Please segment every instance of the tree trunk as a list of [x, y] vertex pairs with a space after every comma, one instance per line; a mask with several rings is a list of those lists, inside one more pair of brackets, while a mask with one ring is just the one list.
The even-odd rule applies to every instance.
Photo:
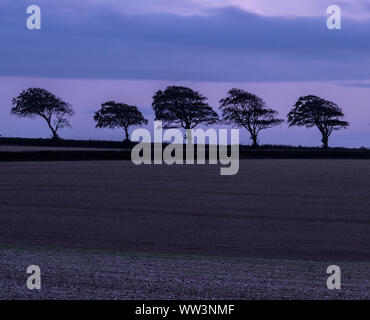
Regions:
[[53, 137], [51, 138], [54, 140], [60, 140], [60, 138], [58, 134], [57, 133], [57, 132], [52, 126], [50, 122], [51, 121], [47, 121], [47, 123], [49, 127], [52, 132]]
[[126, 128], [128, 127], [124, 128], [125, 132], [125, 137], [124, 141], [130, 141], [129, 137], [128, 128]]
[[53, 132], [53, 140], [60, 140], [60, 138], [58, 134], [57, 134], [55, 130]]
[[254, 134], [251, 134], [251, 138], [253, 142], [252, 146], [254, 147], [258, 147], [258, 142], [257, 140], [258, 136]]
[[192, 141], [192, 136], [191, 129], [189, 128], [185, 128], [186, 136], [187, 143], [190, 144], [194, 141]]
[[328, 148], [328, 142], [329, 138], [328, 135], [322, 134], [322, 140], [321, 140], [323, 144], [323, 148], [326, 149]]

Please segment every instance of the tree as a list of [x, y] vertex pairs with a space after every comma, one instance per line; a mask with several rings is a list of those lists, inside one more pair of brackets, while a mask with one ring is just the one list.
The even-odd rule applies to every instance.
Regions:
[[278, 112], [267, 107], [265, 102], [260, 98], [253, 94], [240, 89], [233, 88], [228, 92], [228, 96], [224, 99], [220, 99], [220, 110], [222, 111], [222, 115], [225, 122], [232, 124], [237, 127], [242, 127], [247, 129], [253, 142], [253, 146], [258, 146], [258, 136], [260, 131], [277, 126], [283, 122], [283, 120], [276, 118]]
[[111, 129], [116, 128], [123, 128], [125, 132], [125, 141], [129, 141], [129, 135], [128, 131], [130, 126], [135, 126], [144, 125], [148, 124], [148, 120], [146, 120], [136, 106], [128, 105], [124, 103], [117, 103], [114, 101], [109, 101], [101, 105], [101, 109], [95, 112], [94, 119], [96, 122], [96, 128], [105, 128], [107, 127]]
[[176, 86], [169, 86], [163, 91], [160, 90], [156, 92], [153, 98], [152, 106], [154, 110], [156, 120], [160, 120], [164, 122], [164, 128], [168, 129], [171, 128], [184, 128], [189, 136], [187, 138], [188, 142], [192, 141], [190, 130], [194, 129], [197, 125], [202, 124], [207, 125], [217, 123], [218, 119], [217, 113], [206, 102], [207, 98], [203, 96], [198, 92], [186, 87]]
[[293, 108], [288, 115], [288, 120], [289, 126], [304, 126], [308, 128], [316, 126], [319, 130], [322, 136], [323, 148], [328, 148], [328, 144], [329, 138], [333, 131], [348, 127], [349, 123], [340, 119], [344, 117], [342, 109], [332, 102], [313, 95], [307, 95], [309, 96], [300, 97]]
[[68, 118], [74, 115], [74, 113], [70, 105], [43, 88], [29, 88], [29, 89], [22, 91], [18, 97], [12, 99], [13, 108], [11, 109], [11, 113], [20, 117], [27, 117], [32, 118], [37, 117], [41, 117], [47, 122], [48, 126], [52, 132], [53, 139], [60, 139], [58, 133], [59, 129], [66, 127], [71, 127]]

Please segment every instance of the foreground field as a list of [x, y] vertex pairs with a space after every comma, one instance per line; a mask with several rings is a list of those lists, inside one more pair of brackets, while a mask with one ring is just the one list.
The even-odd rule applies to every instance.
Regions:
[[0, 163], [0, 244], [42, 245], [71, 248], [95, 248], [116, 250], [166, 253], [249, 257], [258, 258], [355, 261], [370, 261], [370, 220], [369, 215], [370, 161], [364, 160], [242, 160], [238, 176], [220, 176], [218, 166], [135, 166], [128, 162], [54, 162]]
[[[298, 298], [302, 299], [349, 298], [368, 299], [370, 292], [370, 217], [369, 209], [370, 160], [242, 160], [238, 176], [220, 176], [218, 166], [135, 166], [126, 161], [52, 162], [34, 162], [0, 163], [0, 298], [59, 298], [198, 299]], [[25, 268], [31, 264], [38, 264], [44, 271], [43, 289], [39, 294], [25, 290]], [[326, 289], [326, 267], [336, 263], [342, 268], [343, 290], [334, 293]]]
[[[370, 263], [339, 263], [343, 273], [341, 290], [331, 291], [326, 288], [326, 272], [327, 264], [320, 262], [289, 261], [275, 260], [174, 255], [143, 254], [108, 252], [88, 250], [65, 250], [46, 248], [31, 249], [4, 247], [0, 249], [0, 299], [219, 299], [361, 299], [370, 299]], [[40, 291], [31, 291], [26, 288], [27, 275], [25, 271], [30, 263], [40, 266], [42, 274], [42, 286]]]

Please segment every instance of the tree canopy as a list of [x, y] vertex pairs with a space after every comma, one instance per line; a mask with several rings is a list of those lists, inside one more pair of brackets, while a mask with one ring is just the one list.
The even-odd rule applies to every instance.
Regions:
[[54, 139], [59, 139], [58, 130], [66, 127], [70, 127], [69, 117], [71, 117], [74, 113], [70, 105], [43, 88], [30, 88], [21, 92], [20, 95], [12, 100], [12, 106], [11, 113], [20, 117], [30, 117], [28, 118], [41, 117], [46, 121], [52, 133]]
[[164, 128], [177, 128], [192, 129], [201, 124], [207, 125], [216, 123], [218, 120], [218, 116], [211, 106], [206, 103], [207, 98], [203, 96], [198, 92], [186, 87], [176, 86], [169, 86], [163, 91], [160, 90], [155, 93], [152, 104], [155, 114], [156, 120], [160, 120], [164, 122]]
[[241, 89], [234, 88], [229, 91], [227, 97], [220, 100], [220, 108], [224, 122], [237, 127], [243, 127], [247, 129], [253, 142], [253, 146], [258, 146], [258, 136], [261, 130], [263, 130], [274, 127], [282, 123], [283, 120], [277, 118], [278, 112], [272, 109], [267, 107], [265, 101], [253, 94]]
[[307, 95], [309, 96], [300, 97], [293, 108], [288, 115], [288, 120], [289, 126], [304, 126], [308, 128], [314, 127], [316, 126], [319, 130], [322, 136], [323, 147], [327, 149], [329, 138], [333, 131], [342, 129], [348, 127], [349, 123], [346, 121], [341, 120], [344, 116], [342, 110], [339, 106], [332, 102], [313, 95]]
[[114, 101], [109, 101], [101, 104], [101, 109], [95, 112], [94, 119], [96, 122], [96, 128], [123, 128], [125, 132], [125, 140], [128, 141], [129, 139], [129, 135], [128, 131], [130, 126], [135, 126], [144, 125], [148, 124], [148, 120], [144, 118], [143, 114], [139, 111], [137, 107], [123, 103], [117, 103]]

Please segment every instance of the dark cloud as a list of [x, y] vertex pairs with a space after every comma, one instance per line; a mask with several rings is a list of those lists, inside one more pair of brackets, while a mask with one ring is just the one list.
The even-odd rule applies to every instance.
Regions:
[[279, 18], [263, 17], [233, 8], [214, 10], [210, 16], [186, 16], [150, 14], [123, 15], [107, 8], [92, 7], [84, 9], [56, 7], [49, 1], [38, 1], [42, 11], [42, 31], [28, 31], [25, 26], [27, 1], [16, 1], [2, 0], [0, 7], [1, 16], [0, 43], [0, 76], [13, 76], [125, 79], [146, 79], [212, 81], [292, 81], [315, 80], [351, 80], [370, 79], [370, 22], [343, 20], [343, 30], [330, 31], [326, 27], [326, 18]]

